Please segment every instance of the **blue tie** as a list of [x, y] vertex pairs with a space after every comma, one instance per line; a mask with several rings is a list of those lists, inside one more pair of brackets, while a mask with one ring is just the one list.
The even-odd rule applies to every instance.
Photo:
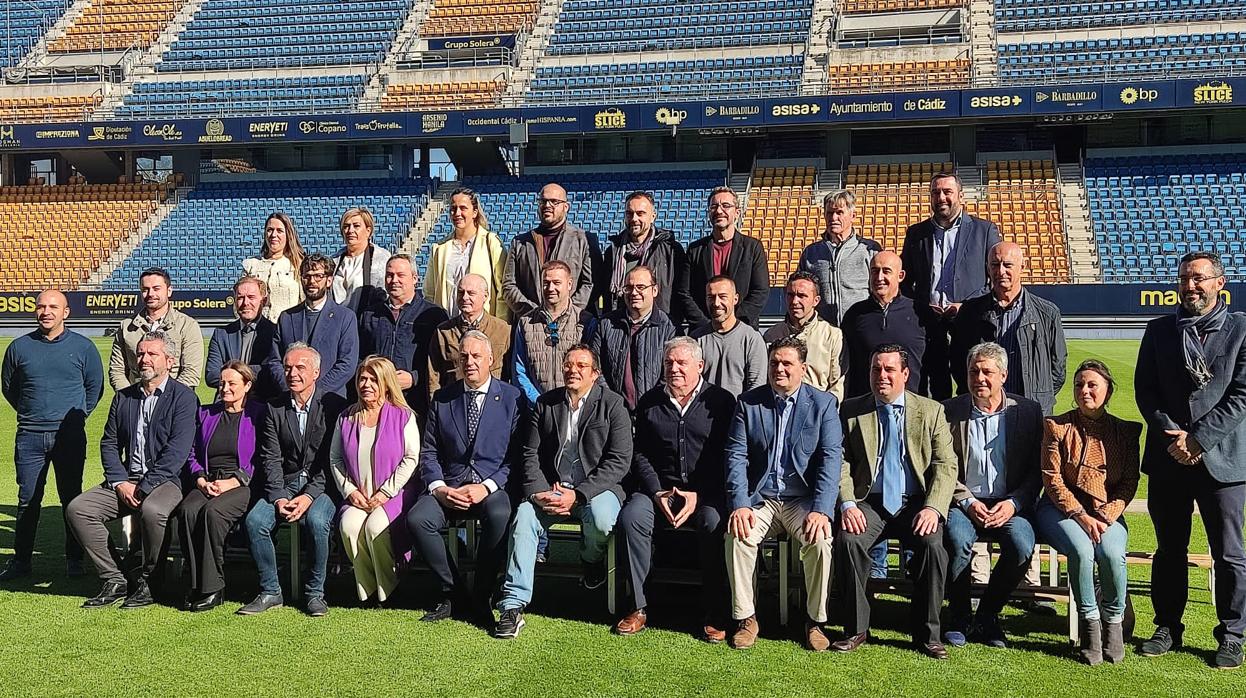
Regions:
[[885, 404], [883, 408], [884, 417], [883, 421], [884, 437], [882, 462], [883, 474], [883, 506], [892, 517], [897, 514], [902, 507], [905, 490], [905, 476], [902, 458], [901, 431], [899, 418], [900, 410], [895, 405]]

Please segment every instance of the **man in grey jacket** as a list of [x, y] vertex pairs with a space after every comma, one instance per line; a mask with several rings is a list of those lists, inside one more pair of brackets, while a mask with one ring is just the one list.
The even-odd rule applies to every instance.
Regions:
[[952, 373], [961, 395], [970, 391], [964, 369], [970, 348], [982, 342], [996, 342], [1007, 350], [1010, 369], [1005, 389], [1009, 393], [1022, 395], [1039, 403], [1045, 415], [1053, 414], [1056, 395], [1064, 383], [1066, 375], [1066, 345], [1059, 309], [1052, 303], [1026, 291], [1021, 280], [1025, 265], [1024, 252], [1020, 246], [1009, 241], [994, 245], [988, 255], [989, 294], [964, 301], [953, 325], [951, 353], [952, 366], [959, 367]]
[[567, 191], [559, 184], [551, 183], [542, 187], [537, 203], [541, 222], [536, 228], [518, 236], [512, 241], [506, 259], [502, 287], [503, 297], [514, 317], [520, 317], [541, 307], [541, 271], [546, 263], [557, 260], [566, 263], [570, 269], [574, 288], [570, 303], [577, 308], [593, 310], [588, 308], [593, 291], [594, 270], [599, 264], [600, 253], [595, 236], [568, 222], [567, 217], [570, 207]]
[[199, 385], [204, 354], [202, 329], [194, 319], [174, 308], [170, 302], [172, 286], [168, 271], [154, 266], [143, 271], [139, 276], [141, 310], [134, 318], [122, 321], [118, 331], [114, 336], [109, 361], [109, 381], [114, 391], [119, 391], [140, 380], [140, 373], [137, 358], [137, 344], [150, 332], [160, 331], [168, 337], [175, 347], [177, 360], [169, 373], [175, 380], [192, 389]]
[[843, 190], [826, 195], [823, 201], [823, 209], [826, 226], [822, 239], [807, 246], [800, 257], [799, 268], [812, 274], [818, 279], [819, 292], [822, 300], [819, 310], [820, 316], [838, 328], [850, 306], [868, 298], [870, 288], [869, 271], [872, 257], [883, 248], [877, 242], [861, 238], [853, 231], [856, 197], [851, 191]]

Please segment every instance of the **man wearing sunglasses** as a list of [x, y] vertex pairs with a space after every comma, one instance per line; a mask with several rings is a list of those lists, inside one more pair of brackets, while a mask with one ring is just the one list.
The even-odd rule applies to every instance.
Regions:
[[570, 205], [566, 190], [558, 184], [550, 183], [542, 188], [536, 202], [541, 223], [534, 229], [516, 237], [511, 244], [506, 259], [502, 290], [504, 299], [515, 317], [522, 316], [540, 308], [543, 290], [542, 277], [545, 265], [553, 261], [561, 261], [567, 266], [572, 281], [570, 295], [571, 304], [582, 309], [588, 307], [593, 289], [593, 272], [599, 264], [600, 254], [596, 237], [566, 220]]
[[590, 334], [592, 318], [572, 301], [572, 270], [567, 263], [558, 260], [545, 263], [541, 273], [542, 305], [516, 318], [512, 348], [512, 382], [524, 392], [530, 405], [534, 404], [541, 394], [563, 385], [562, 360], [564, 352]]
[[629, 411], [634, 411], [639, 398], [660, 381], [664, 343], [675, 335], [675, 328], [667, 314], [654, 305], [660, 289], [652, 269], [646, 266], [637, 266], [626, 274], [622, 288], [625, 308], [612, 311], [597, 324], [587, 343], [601, 359], [604, 378], [611, 389], [623, 395]]

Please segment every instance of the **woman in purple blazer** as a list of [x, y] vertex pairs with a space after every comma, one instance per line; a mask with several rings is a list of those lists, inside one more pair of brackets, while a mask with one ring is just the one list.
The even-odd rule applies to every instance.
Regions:
[[256, 378], [252, 370], [245, 362], [231, 361], [221, 369], [218, 402], [199, 408], [195, 441], [187, 465], [187, 475], [193, 486], [180, 505], [176, 513], [184, 553], [189, 563], [191, 583], [183, 609], [194, 612], [211, 610], [223, 602], [223, 559], [226, 536], [234, 525], [246, 514], [251, 500], [250, 482], [254, 473], [257, 427], [263, 423], [266, 406], [260, 400], [248, 401], [248, 395]]

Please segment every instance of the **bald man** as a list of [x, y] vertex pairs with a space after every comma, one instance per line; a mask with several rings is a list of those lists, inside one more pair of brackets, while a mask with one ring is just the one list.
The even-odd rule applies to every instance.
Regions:
[[[56, 486], [63, 510], [81, 491], [86, 449], [85, 421], [101, 399], [105, 379], [100, 353], [89, 339], [67, 329], [64, 324], [70, 313], [65, 293], [51, 289], [38, 295], [34, 305], [37, 329], [12, 341], [3, 356], [2, 389], [4, 397], [17, 413], [17, 428], [14, 441], [14, 462], [19, 493], [15, 525], [14, 555], [0, 573], [0, 581], [9, 582], [29, 575], [45, 482], [50, 464], [55, 466]], [[67, 571], [72, 578], [83, 575], [83, 550], [65, 524]]]
[[[900, 293], [900, 286], [905, 277], [900, 256], [890, 251], [880, 251], [874, 255], [869, 264], [868, 297], [852, 305], [845, 314], [841, 323], [848, 359], [845, 396], [852, 397], [870, 392], [869, 361], [875, 347], [884, 344], [898, 344], [906, 348], [910, 356], [921, 357], [925, 349], [925, 335], [919, 323], [913, 301]], [[922, 368], [920, 362], [910, 362], [909, 378], [905, 388], [916, 393], [921, 383]]]
[[536, 201], [540, 223], [536, 228], [518, 236], [511, 243], [507, 257], [502, 287], [503, 297], [516, 319], [541, 307], [541, 270], [547, 262], [558, 260], [570, 266], [573, 285], [571, 305], [578, 310], [597, 310], [588, 307], [593, 289], [594, 272], [600, 264], [600, 252], [596, 236], [567, 221], [570, 208], [569, 196], [564, 187], [550, 182], [541, 189]]
[[1012, 242], [1000, 242], [988, 251], [988, 273], [991, 293], [965, 302], [952, 326], [951, 364], [959, 395], [968, 392], [966, 359], [971, 348], [980, 342], [996, 342], [1007, 351], [1009, 372], [1004, 388], [1006, 392], [1022, 395], [1039, 403], [1045, 415], [1053, 414], [1056, 395], [1064, 384], [1066, 371], [1066, 346], [1059, 309], [1052, 303], [1026, 291], [1022, 283], [1025, 261], [1023, 248]]
[[456, 301], [459, 314], [438, 325], [429, 348], [429, 383], [430, 395], [462, 378], [460, 355], [460, 346], [463, 335], [472, 330], [478, 330], [489, 339], [493, 354], [490, 371], [493, 378], [502, 379], [502, 368], [504, 363], [508, 363], [511, 338], [511, 325], [485, 311], [491, 306], [490, 297], [491, 285], [485, 277], [477, 274], [466, 274], [459, 282], [456, 288]]

